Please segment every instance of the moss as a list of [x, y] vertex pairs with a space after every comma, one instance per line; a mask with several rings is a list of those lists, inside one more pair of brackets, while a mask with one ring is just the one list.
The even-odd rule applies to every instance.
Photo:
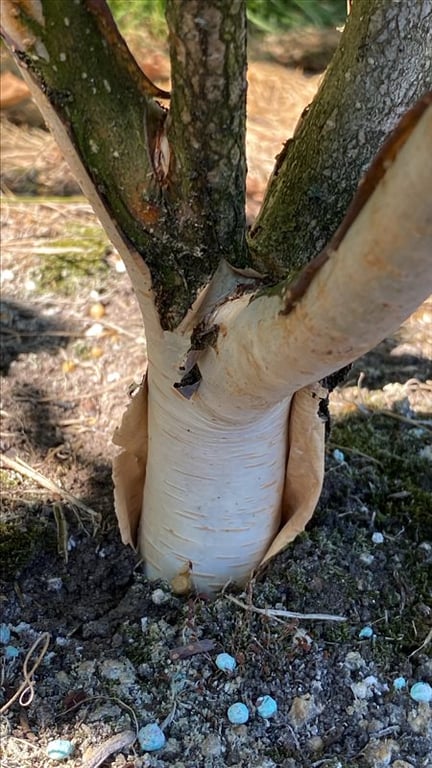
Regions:
[[28, 563], [35, 552], [40, 550], [41, 544], [41, 540], [48, 544], [47, 534], [45, 526], [39, 522], [27, 526], [17, 523], [15, 519], [13, 522], [0, 522], [0, 580], [4, 582], [10, 581], [17, 577], [24, 566]]
[[432, 519], [429, 512], [432, 507], [432, 484], [429, 461], [419, 453], [425, 441], [419, 436], [418, 430], [411, 425], [376, 412], [366, 419], [348, 418], [336, 423], [332, 430], [332, 443], [343, 446], [349, 446], [352, 452], [349, 457], [353, 481], [360, 486], [362, 499], [375, 514], [375, 524], [382, 527], [388, 533], [394, 535], [398, 534], [402, 526], [406, 534], [415, 540], [432, 538]]
[[53, 240], [50, 240], [45, 253], [40, 256], [40, 262], [38, 268], [34, 270], [31, 276], [35, 281], [40, 292], [53, 292], [65, 295], [71, 295], [77, 292], [82, 286], [83, 279], [91, 277], [101, 278], [108, 273], [108, 265], [103, 259], [108, 246], [108, 241], [102, 229], [98, 227], [85, 226], [75, 223], [70, 223], [65, 229], [64, 237]]
[[123, 628], [125, 638], [127, 638], [127, 643], [126, 656], [131, 663], [136, 667], [142, 664], [150, 663], [152, 659], [152, 643], [148, 642], [140, 628], [136, 625], [128, 625]]

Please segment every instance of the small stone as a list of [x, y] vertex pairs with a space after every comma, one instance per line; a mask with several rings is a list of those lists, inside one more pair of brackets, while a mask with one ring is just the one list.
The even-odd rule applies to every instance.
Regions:
[[151, 599], [154, 604], [157, 605], [161, 605], [166, 602], [168, 601], [169, 597], [161, 588], [154, 590], [151, 595]]
[[92, 304], [89, 309], [89, 313], [90, 317], [94, 320], [99, 320], [106, 314], [105, 306], [99, 301]]
[[163, 732], [156, 723], [151, 723], [141, 728], [138, 732], [138, 740], [142, 750], [148, 752], [160, 750], [165, 746], [166, 738]]
[[313, 736], [308, 740], [307, 744], [310, 751], [314, 753], [317, 753], [323, 750], [324, 746], [324, 744], [323, 740], [320, 736], [316, 735], [318, 736]]
[[52, 577], [47, 579], [47, 587], [49, 591], [58, 592], [63, 588], [63, 582], [61, 578], [59, 577]]
[[302, 727], [319, 713], [319, 710], [312, 695], [306, 694], [294, 698], [292, 705], [289, 712], [289, 718], [291, 723], [296, 730]]
[[371, 675], [356, 683], [352, 683], [350, 687], [356, 699], [369, 699], [373, 697], [374, 693], [379, 691], [378, 681], [376, 677]]
[[395, 678], [393, 681], [393, 686], [394, 690], [399, 691], [400, 691], [406, 687], [407, 687], [407, 680], [403, 677], [402, 676]]
[[375, 544], [383, 544], [384, 542], [384, 537], [382, 533], [380, 532], [374, 532], [372, 535], [372, 542]]
[[365, 552], [360, 555], [360, 561], [364, 564], [368, 566], [372, 564], [374, 562], [375, 558], [371, 553]]
[[204, 757], [218, 757], [222, 754], [223, 750], [223, 746], [221, 740], [217, 734], [209, 734], [203, 741], [201, 745], [201, 752]]
[[0, 644], [4, 645], [8, 644], [10, 639], [11, 633], [9, 628], [6, 624], [2, 623], [1, 625], [0, 623]]
[[359, 652], [355, 651], [350, 651], [345, 655], [344, 665], [348, 670], [352, 671], [356, 671], [361, 669], [365, 667], [365, 662], [363, 658]]
[[49, 758], [55, 760], [60, 761], [68, 759], [72, 754], [74, 750], [74, 746], [69, 740], [61, 739], [57, 739], [49, 742], [46, 749], [46, 753]]
[[127, 685], [135, 682], [136, 676], [135, 670], [133, 664], [128, 660], [105, 659], [100, 666], [102, 676], [108, 680], [117, 681], [121, 684]]
[[338, 449], [335, 449], [333, 452], [333, 456], [335, 460], [339, 463], [343, 463], [345, 460], [345, 456], [343, 452]]
[[266, 695], [257, 699], [257, 703], [256, 701], [257, 712], [261, 717], [266, 719], [274, 716], [277, 712], [277, 703], [270, 695]]
[[359, 638], [362, 639], [367, 639], [373, 637], [374, 633], [373, 634], [373, 629], [369, 626], [365, 626], [360, 630], [359, 634]]
[[14, 279], [15, 275], [13, 271], [9, 269], [5, 269], [0, 271], [0, 284], [7, 283], [5, 282], [10, 282]]
[[408, 713], [407, 721], [412, 731], [422, 737], [432, 738], [432, 722], [430, 710], [430, 706], [425, 703], [419, 703], [418, 706]]
[[234, 657], [227, 653], [221, 653], [216, 656], [215, 662], [217, 667], [221, 670], [229, 673], [234, 671], [237, 665], [236, 661]]
[[19, 656], [20, 652], [19, 649], [14, 646], [10, 645], [6, 645], [4, 653], [5, 654], [5, 658], [11, 660]]
[[381, 741], [377, 739], [371, 739], [364, 749], [364, 756], [367, 763], [372, 768], [385, 768], [390, 765], [394, 752], [398, 752], [398, 744], [393, 740], [389, 739], [385, 739]]
[[243, 724], [247, 722], [249, 718], [249, 713], [248, 709], [245, 704], [240, 702], [236, 702], [228, 708], [227, 713], [228, 720], [233, 724], [238, 725]]
[[408, 762], [404, 760], [397, 760], [392, 763], [392, 768], [414, 768], [412, 763]]
[[411, 687], [410, 692], [410, 697], [415, 701], [421, 703], [428, 703], [432, 701], [432, 687], [428, 683], [422, 682], [417, 682]]
[[30, 624], [24, 621], [20, 622], [16, 625], [13, 628], [15, 632], [20, 633], [32, 630]]
[[99, 337], [103, 335], [104, 331], [105, 330], [103, 325], [99, 323], [95, 322], [97, 323], [94, 323], [86, 330], [84, 335], [87, 337]]
[[432, 446], [430, 445], [425, 445], [419, 452], [419, 456], [430, 461], [432, 461]]
[[432, 551], [432, 545], [431, 543], [427, 541], [423, 541], [418, 545], [418, 549], [423, 552], [425, 552], [428, 556]]

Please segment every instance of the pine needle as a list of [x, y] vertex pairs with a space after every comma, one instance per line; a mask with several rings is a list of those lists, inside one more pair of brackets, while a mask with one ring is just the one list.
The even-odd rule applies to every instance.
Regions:
[[84, 513], [92, 520], [95, 529], [98, 528], [101, 522], [101, 515], [70, 493], [51, 480], [32, 468], [23, 460], [19, 458], [15, 459], [2, 455], [0, 458], [0, 467], [4, 469], [9, 469], [18, 473], [34, 481], [47, 490], [54, 494], [59, 496]]

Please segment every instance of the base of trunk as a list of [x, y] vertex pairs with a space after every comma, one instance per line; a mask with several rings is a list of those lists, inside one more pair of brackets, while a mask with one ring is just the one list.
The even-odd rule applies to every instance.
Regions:
[[199, 591], [212, 592], [219, 590], [230, 580], [240, 584], [245, 583], [266, 552], [280, 525], [280, 510], [285, 478], [289, 399], [257, 415], [252, 422], [241, 424], [219, 420], [201, 400], [198, 393], [190, 400], [185, 400], [172, 386], [172, 380], [149, 368], [149, 386], [148, 457], [139, 540], [139, 549], [144, 558], [148, 577], [171, 579], [189, 568], [193, 587]]

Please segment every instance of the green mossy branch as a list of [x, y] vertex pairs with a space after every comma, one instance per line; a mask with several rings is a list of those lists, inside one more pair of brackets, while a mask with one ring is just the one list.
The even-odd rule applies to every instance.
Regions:
[[432, 13], [429, 0], [408, 0], [403, 4], [387, 0], [363, 0], [354, 3], [337, 51], [333, 58], [317, 96], [299, 124], [293, 139], [286, 144], [279, 157], [259, 215], [250, 233], [249, 242], [252, 266], [277, 278], [293, 277], [328, 243], [343, 218], [361, 177], [387, 136], [404, 112], [432, 87], [432, 63], [430, 57], [432, 42]]
[[63, 0], [59, 3], [46, 0], [36, 3], [31, 0], [8, 0], [3, 9], [4, 36], [20, 63], [47, 98], [69, 134], [71, 142], [90, 176], [99, 197], [124, 236], [143, 257], [150, 270], [155, 297], [163, 327], [173, 327], [182, 317], [195, 297], [196, 290], [206, 282], [208, 274], [190, 283], [187, 275], [189, 250], [179, 240], [174, 220], [165, 202], [156, 157], [163, 133], [167, 112], [152, 98], [158, 91], [140, 70], [117, 30], [104, 0]]

